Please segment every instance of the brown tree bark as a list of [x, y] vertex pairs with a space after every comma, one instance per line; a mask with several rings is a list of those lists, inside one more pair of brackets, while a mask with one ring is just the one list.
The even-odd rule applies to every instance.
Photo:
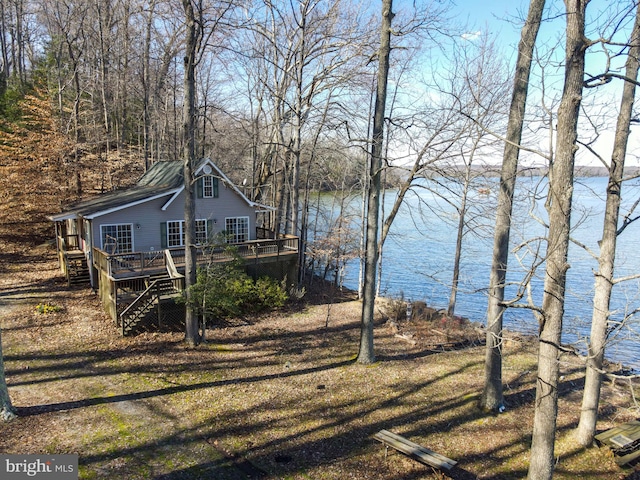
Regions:
[[16, 412], [11, 402], [6, 382], [4, 366], [1, 333], [1, 328], [0, 330], [0, 421], [9, 421], [17, 417]]
[[367, 183], [368, 192], [366, 228], [364, 279], [360, 346], [357, 361], [364, 364], [373, 363], [375, 359], [374, 344], [374, 307], [376, 292], [376, 272], [378, 257], [378, 233], [383, 146], [385, 109], [389, 68], [391, 24], [394, 15], [392, 11], [392, 0], [382, 0], [382, 16], [381, 35], [378, 59], [377, 91], [374, 112], [371, 153]]
[[145, 36], [142, 63], [142, 73], [141, 77], [142, 89], [142, 126], [144, 165], [145, 171], [149, 169], [151, 165], [150, 158], [150, 141], [151, 137], [150, 116], [151, 77], [150, 73], [151, 51], [151, 38], [156, 0], [149, 2], [149, 10], [145, 28]]
[[566, 42], [564, 87], [557, 117], [557, 144], [555, 158], [550, 165], [547, 207], [549, 222], [544, 289], [540, 327], [535, 409], [528, 479], [533, 480], [551, 480], [554, 468], [554, 450], [558, 401], [559, 365], [560, 348], [565, 299], [566, 276], [569, 265], [567, 260], [568, 256], [573, 187], [573, 175], [577, 136], [577, 128], [584, 78], [586, 41], [584, 35], [586, 6], [589, 0], [566, 0]]
[[197, 314], [191, 306], [191, 288], [196, 282], [195, 211], [195, 186], [193, 169], [196, 161], [195, 146], [196, 113], [195, 94], [195, 69], [199, 29], [197, 28], [194, 7], [191, 0], [182, 0], [186, 22], [186, 48], [184, 60], [184, 93], [183, 116], [183, 169], [185, 192], [184, 224], [185, 232], [185, 268], [186, 316], [185, 321], [186, 325], [185, 340], [191, 346], [195, 346], [200, 343], [200, 338]]
[[503, 302], [509, 251], [509, 243], [513, 200], [517, 174], [519, 154], [518, 146], [521, 141], [531, 67], [534, 47], [541, 21], [545, 0], [531, 0], [527, 19], [521, 33], [521, 38], [519, 43], [515, 77], [504, 150], [494, 234], [494, 241], [492, 263], [490, 275], [486, 339], [485, 370], [485, 382], [480, 406], [487, 410], [499, 410], [503, 408], [502, 367]]
[[627, 58], [625, 77], [629, 80], [624, 83], [617, 123], [608, 181], [602, 238], [599, 243], [600, 251], [598, 260], [599, 268], [595, 275], [595, 281], [592, 319], [584, 389], [580, 420], [576, 432], [577, 441], [584, 446], [592, 444], [595, 435], [602, 379], [602, 372], [610, 313], [609, 309], [614, 277], [614, 266], [623, 174], [631, 121], [635, 97], [636, 83], [638, 77], [640, 48], [640, 5], [637, 12], [633, 31], [629, 43], [630, 47]]

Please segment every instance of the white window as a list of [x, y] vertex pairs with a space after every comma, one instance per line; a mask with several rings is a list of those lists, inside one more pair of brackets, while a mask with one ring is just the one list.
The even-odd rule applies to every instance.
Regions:
[[177, 247], [184, 246], [184, 221], [167, 221], [167, 244], [169, 248], [173, 247]]
[[195, 220], [195, 228], [196, 244], [201, 245], [206, 244], [208, 239], [207, 224], [207, 220]]
[[249, 217], [230, 217], [225, 219], [225, 224], [228, 243], [241, 243], [249, 241]]
[[[185, 245], [185, 224], [183, 220], [178, 221], [167, 221], [167, 245], [169, 248], [174, 247], [181, 247]], [[198, 219], [195, 221], [196, 233], [196, 244], [202, 244], [206, 243], [208, 237], [207, 226], [207, 220]]]
[[133, 245], [132, 224], [115, 224], [111, 225], [101, 225], [101, 235], [102, 249], [110, 254], [123, 253], [129, 253], [133, 252]]
[[218, 198], [218, 178], [211, 176], [204, 176], [202, 179], [202, 194], [203, 198]]

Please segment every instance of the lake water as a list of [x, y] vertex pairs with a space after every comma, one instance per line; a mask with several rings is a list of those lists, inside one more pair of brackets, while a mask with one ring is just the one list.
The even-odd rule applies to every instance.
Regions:
[[[443, 185], [439, 196], [426, 189], [417, 189], [407, 197], [393, 225], [384, 247], [380, 291], [384, 295], [424, 301], [434, 308], [446, 308], [449, 297], [456, 236], [456, 216], [454, 207], [442, 199], [455, 200], [455, 195], [448, 193], [451, 186]], [[496, 185], [487, 184], [473, 192], [471, 198], [474, 233], [467, 233], [464, 238], [459, 290], [456, 305], [456, 314], [486, 324], [487, 293], [493, 239], [491, 231], [495, 209]], [[543, 256], [546, 245], [538, 239], [544, 236], [544, 228], [536, 218], [545, 220], [546, 180], [534, 177], [523, 177], [518, 180], [519, 201], [515, 205], [508, 279], [513, 284], [507, 288], [507, 299], [516, 294], [517, 286], [531, 265], [537, 261], [536, 248]], [[572, 243], [570, 250], [563, 341], [584, 351], [584, 338], [589, 334], [595, 269], [598, 262], [584, 249]], [[574, 207], [572, 215], [573, 238], [597, 254], [602, 231], [606, 178], [577, 178], [574, 194]], [[618, 334], [607, 350], [607, 358], [640, 369], [640, 313]], [[631, 224], [617, 239], [616, 277], [640, 273], [640, 221]], [[613, 318], [619, 320], [626, 314], [640, 307], [640, 280], [632, 280], [615, 286], [612, 301]], [[529, 309], [512, 308], [505, 314], [505, 326], [510, 330], [537, 334], [537, 321]], [[640, 182], [623, 186], [623, 215], [640, 195]], [[344, 275], [344, 286], [357, 290], [359, 270], [358, 260], [348, 262]], [[542, 264], [532, 280], [532, 297], [537, 305], [541, 305], [544, 269]], [[395, 191], [389, 189], [385, 194], [385, 212], [389, 211], [395, 197]], [[360, 198], [352, 198], [351, 203], [354, 219], [359, 208]], [[513, 252], [519, 244], [529, 246]], [[538, 192], [533, 200], [530, 192]]]

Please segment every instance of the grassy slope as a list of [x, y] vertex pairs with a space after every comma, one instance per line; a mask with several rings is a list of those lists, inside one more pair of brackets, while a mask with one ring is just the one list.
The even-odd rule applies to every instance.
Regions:
[[[533, 415], [535, 360], [530, 340], [514, 338], [505, 345], [505, 376], [509, 409], [503, 415], [484, 415], [475, 407], [483, 376], [483, 350], [481, 346], [445, 351], [435, 345], [443, 341], [429, 323], [400, 324], [402, 332], [412, 331], [415, 345], [395, 336], [395, 331], [381, 321], [376, 330], [376, 346], [380, 361], [371, 367], [354, 364], [358, 337], [359, 302], [349, 301], [331, 306], [313, 305], [260, 318], [246, 319], [209, 331], [209, 342], [196, 350], [185, 349], [181, 333], [150, 333], [124, 339], [101, 311], [97, 299], [89, 289], [66, 290], [49, 249], [39, 248], [40, 255], [22, 264], [14, 263], [0, 277], [0, 312], [10, 393], [22, 416], [12, 424], [0, 426], [0, 451], [14, 453], [80, 453], [81, 478], [231, 478], [310, 479], [411, 479], [440, 477], [428, 468], [392, 452], [385, 461], [384, 448], [370, 437], [381, 428], [392, 430], [461, 462], [455, 478], [517, 479], [526, 475], [530, 427]], [[564, 375], [559, 420], [557, 479], [640, 478], [640, 474], [617, 467], [607, 449], [576, 449], [569, 435], [578, 418], [582, 381], [581, 368], [574, 357], [566, 357], [562, 366]], [[605, 385], [600, 429], [631, 419], [638, 415], [626, 386]], [[36, 314], [35, 306], [42, 301], [62, 307], [62, 311], [48, 315]]]

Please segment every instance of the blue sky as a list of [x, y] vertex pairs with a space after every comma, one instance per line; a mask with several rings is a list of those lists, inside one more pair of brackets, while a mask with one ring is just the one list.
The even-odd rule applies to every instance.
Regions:
[[[497, 47], [512, 66], [515, 61], [520, 32], [528, 11], [529, 0], [456, 0], [449, 13], [449, 17], [457, 23], [457, 27], [467, 32], [464, 36], [470, 40], [486, 32], [497, 41]], [[532, 75], [528, 112], [544, 106], [555, 113], [560, 99], [564, 78], [564, 38], [565, 22], [563, 2], [548, 2], [536, 46], [538, 53], [543, 57], [540, 64], [535, 65]], [[583, 107], [589, 111], [594, 121], [599, 124], [599, 139], [592, 145], [603, 159], [608, 160], [611, 156], [613, 134], [619, 105], [622, 82], [614, 79], [610, 84], [593, 89], [585, 89]], [[633, 13], [633, 7], [629, 2], [614, 0], [592, 0], [587, 10], [588, 22], [586, 34], [591, 39], [609, 35], [613, 25], [621, 26], [622, 30], [617, 40], [625, 44], [633, 19], [633, 14], [625, 21], [619, 21], [623, 13]], [[603, 72], [606, 58], [598, 44], [589, 49], [587, 56], [587, 74], [598, 74]], [[640, 165], [640, 127], [634, 127], [631, 134], [627, 160], [627, 165]], [[581, 165], [602, 166], [601, 162], [584, 147], [580, 147], [576, 161]], [[528, 140], [534, 143], [540, 142], [539, 149], [548, 151], [549, 134], [530, 125], [533, 137]], [[590, 123], [584, 114], [581, 116], [580, 139], [588, 143], [596, 138]], [[411, 9], [414, 3], [419, 4], [420, 0], [395, 0], [394, 10], [406, 8]], [[617, 73], [623, 73], [624, 58], [623, 54], [616, 59]], [[527, 155], [527, 161], [537, 164], [547, 161], [535, 155]], [[437, 56], [437, 52], [432, 49], [431, 54]], [[448, 54], [444, 54], [444, 64]], [[636, 95], [640, 95], [640, 88]]]
[[467, 20], [471, 26], [476, 26], [482, 29], [486, 26], [517, 38], [517, 28], [507, 22], [509, 19], [525, 17], [529, 3], [516, 0], [492, 0], [488, 1], [476, 0], [458, 0], [453, 10], [460, 16], [460, 20]]
[[[460, 21], [468, 21], [470, 34], [486, 31], [500, 39], [499, 43], [505, 53], [514, 59], [522, 23], [521, 19], [526, 17], [529, 4], [529, 0], [458, 0], [453, 10]], [[608, 128], [603, 130], [599, 140], [595, 145], [597, 151], [606, 159], [611, 153], [615, 117], [619, 108], [619, 96], [623, 82], [615, 81], [608, 85], [592, 90], [585, 90], [585, 98], [592, 94], [601, 99], [596, 104], [613, 114]], [[549, 15], [549, 8], [559, 9], [558, 13], [562, 13], [564, 6], [560, 1], [558, 5], [548, 3], [537, 42], [538, 48], [552, 47], [557, 43], [561, 48], [557, 49], [557, 60], [560, 65], [564, 51], [564, 42], [562, 35], [565, 25], [564, 16]], [[595, 20], [587, 25], [587, 37], [596, 38], [602, 34], [595, 26], [605, 24], [602, 20], [622, 9], [630, 6], [608, 0], [593, 0], [587, 10], [588, 18]], [[603, 72], [605, 59], [599, 47], [591, 47], [587, 55], [586, 71], [591, 75]], [[640, 165], [640, 128], [636, 127], [632, 131], [628, 148], [627, 165]], [[602, 165], [581, 147], [577, 159], [577, 164]], [[624, 43], [632, 22], [632, 17], [622, 24], [622, 35], [617, 39]], [[555, 73], [556, 77], [556, 88], [561, 90], [562, 80], [562, 68], [558, 68]], [[620, 57], [617, 62], [618, 73], [624, 73], [622, 69], [626, 57]], [[555, 18], [549, 21], [549, 16]]]

